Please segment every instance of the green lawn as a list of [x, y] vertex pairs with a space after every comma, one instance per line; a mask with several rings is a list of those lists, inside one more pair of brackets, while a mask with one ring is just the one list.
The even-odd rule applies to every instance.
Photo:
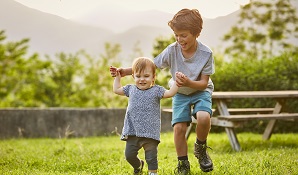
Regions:
[[[22, 139], [0, 140], [0, 175], [24, 175], [34, 175], [47, 174], [51, 175], [64, 174], [76, 174], [85, 175], [89, 174], [114, 175], [132, 174], [132, 169], [126, 161], [124, 157], [124, 152], [125, 142], [119, 140], [119, 136], [114, 136], [104, 137], [60, 139]], [[205, 173], [201, 172], [198, 166], [197, 161], [192, 153], [193, 151], [193, 144], [195, 140], [195, 134], [191, 133], [189, 140], [189, 157], [191, 164], [191, 170], [192, 174], [249, 174], [257, 175], [264, 174], [280, 174], [285, 175], [298, 174], [298, 134], [273, 134], [271, 140], [263, 142], [261, 134], [241, 133], [237, 135], [242, 148], [242, 152], [236, 152], [232, 150], [225, 133], [216, 134], [211, 132], [208, 143], [212, 150], [208, 150], [214, 163], [214, 170], [209, 173]], [[172, 133], [162, 133], [162, 141], [159, 146], [159, 175], [171, 175], [177, 163]], [[140, 150], [140, 157], [144, 158], [144, 152]], [[146, 171], [147, 166], [143, 167]]]

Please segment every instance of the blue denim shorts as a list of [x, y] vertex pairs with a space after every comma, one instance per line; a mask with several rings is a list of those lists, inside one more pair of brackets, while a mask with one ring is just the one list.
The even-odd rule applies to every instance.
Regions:
[[176, 123], [184, 122], [187, 122], [188, 125], [192, 122], [191, 115], [195, 117], [196, 119], [196, 113], [199, 111], [205, 111], [209, 113], [211, 117], [212, 115], [212, 96], [210, 92], [204, 91], [199, 91], [190, 95], [186, 95], [178, 93], [173, 97], [172, 105], [173, 107], [172, 121], [171, 123], [173, 127]]

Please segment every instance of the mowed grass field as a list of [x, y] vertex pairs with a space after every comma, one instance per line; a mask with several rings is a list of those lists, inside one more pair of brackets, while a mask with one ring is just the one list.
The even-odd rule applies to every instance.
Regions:
[[[18, 139], [0, 140], [0, 175], [58, 175], [62, 174], [73, 175], [121, 175], [132, 174], [132, 169], [125, 159], [124, 154], [125, 142], [119, 140], [119, 136], [107, 136], [84, 138], [67, 138], [55, 139], [49, 138], [27, 139]], [[193, 132], [188, 140], [189, 146], [189, 157], [191, 165], [191, 173], [195, 175], [200, 174], [225, 174], [238, 175], [249, 174], [258, 175], [263, 174], [290, 175], [298, 174], [298, 133], [288, 134], [273, 134], [269, 141], [263, 141], [261, 134], [243, 133], [237, 135], [243, 151], [237, 152], [233, 151], [225, 133], [210, 133], [207, 144], [213, 149], [208, 151], [214, 163], [214, 170], [208, 173], [204, 173], [200, 170], [196, 159], [193, 154], [193, 144], [195, 140], [195, 135]], [[158, 161], [159, 159], [159, 175], [172, 175], [177, 163], [175, 148], [173, 142], [173, 133], [161, 133], [161, 142], [159, 146]], [[142, 149], [139, 153], [140, 158], [144, 159], [144, 153]], [[144, 166], [144, 173], [146, 175], [147, 165]]]

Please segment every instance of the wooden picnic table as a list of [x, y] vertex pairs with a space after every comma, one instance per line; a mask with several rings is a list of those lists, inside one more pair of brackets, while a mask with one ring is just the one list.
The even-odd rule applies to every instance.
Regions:
[[[216, 104], [219, 115], [217, 118], [215, 116], [213, 123], [221, 121], [227, 122], [231, 122], [231, 127], [227, 126], [225, 130], [229, 138], [232, 148], [237, 151], [240, 151], [241, 149], [237, 136], [234, 130], [234, 125], [236, 125], [236, 122], [243, 120], [268, 119], [270, 119], [263, 134], [263, 139], [268, 140], [271, 136], [275, 125], [277, 120], [280, 119], [298, 118], [298, 114], [294, 113], [291, 114], [287, 113], [281, 113], [282, 110], [285, 104], [288, 99], [294, 98], [298, 99], [298, 90], [294, 90], [290, 91], [244, 91], [222, 92], [215, 92], [211, 95]], [[271, 114], [247, 114], [239, 115], [231, 115], [227, 104], [227, 100], [236, 99], [243, 99], [245, 98], [270, 98], [276, 100], [275, 106]], [[214, 121], [217, 119], [219, 121]]]
[[[251, 120], [269, 120], [269, 121], [263, 134], [263, 139], [268, 140], [271, 136], [275, 125], [277, 120], [290, 119], [298, 119], [298, 113], [289, 113], [281, 112], [284, 107], [287, 100], [292, 99], [298, 99], [298, 90], [287, 90], [285, 91], [237, 91], [217, 92], [213, 92], [212, 98], [216, 105], [216, 109], [212, 109], [218, 114], [212, 116], [211, 121], [212, 125], [224, 127], [229, 139], [231, 145], [234, 150], [239, 151], [241, 150], [241, 148], [234, 128], [238, 126], [240, 122]], [[231, 104], [234, 99], [245, 99], [248, 98], [253, 98], [262, 99], [267, 98], [275, 100], [276, 102], [275, 106], [271, 108], [228, 108], [228, 100]], [[186, 136], [188, 138], [192, 129], [195, 125], [197, 121], [192, 116], [192, 122], [189, 127], [187, 131]]]

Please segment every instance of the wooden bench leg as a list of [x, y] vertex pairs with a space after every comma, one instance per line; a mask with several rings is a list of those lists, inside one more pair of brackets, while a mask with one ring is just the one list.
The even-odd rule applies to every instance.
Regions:
[[272, 134], [275, 124], [277, 120], [270, 120], [266, 127], [266, 128], [263, 134], [263, 139], [265, 140], [269, 140]]
[[240, 145], [235, 132], [233, 128], [230, 128], [226, 127], [225, 130], [228, 136], [230, 143], [232, 147], [235, 151], [240, 151], [241, 149]]
[[[277, 120], [270, 120], [266, 127], [266, 128], [263, 134], [263, 139], [265, 140], [269, 140], [272, 134], [275, 124]], [[281, 100], [277, 101], [277, 102], [274, 109], [273, 114], [277, 114], [281, 112], [283, 105], [285, 102], [284, 100]]]
[[[231, 127], [225, 127], [225, 130], [228, 136], [230, 143], [232, 147], [235, 151], [240, 151], [241, 149], [240, 145], [235, 132], [233, 128]], [[228, 108], [226, 102], [223, 100], [218, 100], [217, 103], [217, 107], [219, 111], [220, 115], [225, 115], [229, 116], [230, 114], [228, 110]]]

